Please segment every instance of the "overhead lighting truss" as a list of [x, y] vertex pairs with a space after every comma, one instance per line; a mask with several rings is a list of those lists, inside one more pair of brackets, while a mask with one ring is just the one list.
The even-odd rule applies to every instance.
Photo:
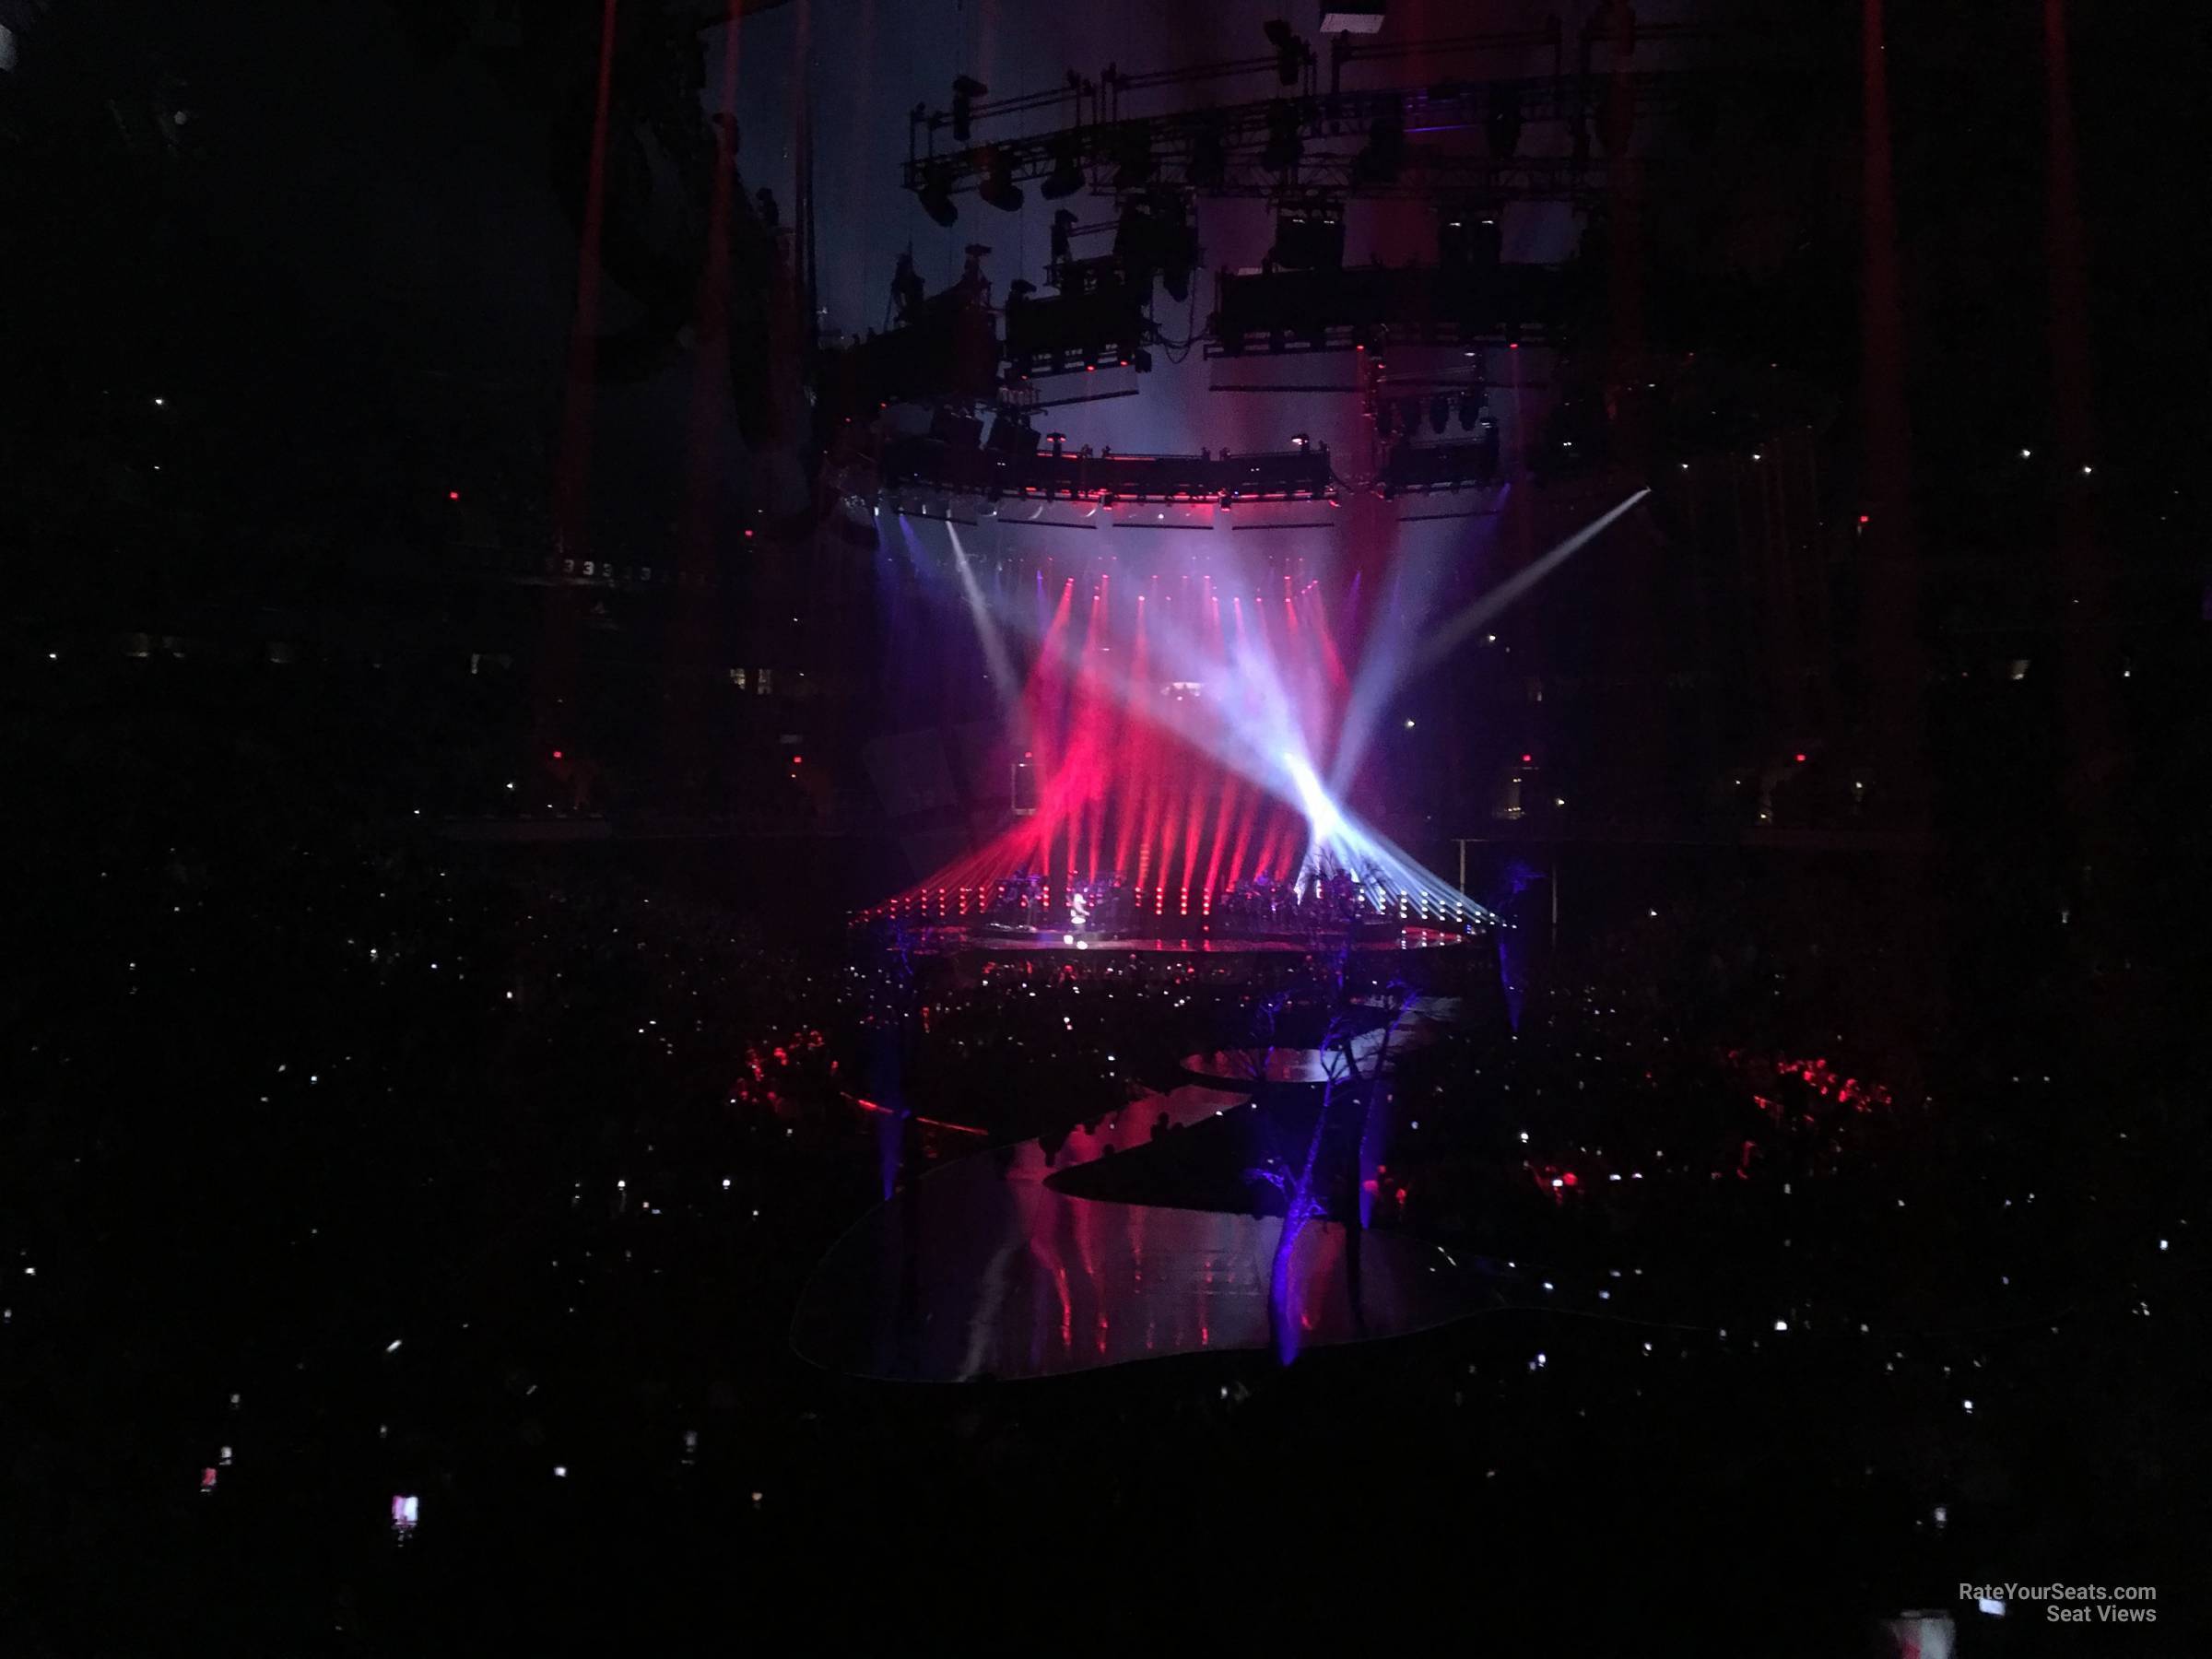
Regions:
[[1009, 448], [934, 437], [912, 437], [885, 445], [879, 468], [886, 491], [920, 488], [986, 500], [1064, 500], [1105, 505], [1149, 503], [1225, 507], [1269, 502], [1335, 500], [1338, 496], [1327, 447], [1307, 441], [1289, 450], [1245, 455], [1147, 455], [1085, 454], [1065, 449], [1064, 439], [1033, 450], [1026, 441]]
[[[1074, 194], [1079, 179], [1097, 194], [1115, 194], [1165, 182], [1207, 197], [1260, 198], [1318, 191], [1361, 199], [1417, 199], [1465, 191], [1493, 201], [1586, 199], [1624, 182], [1623, 169], [1647, 170], [1654, 160], [1592, 141], [1604, 122], [1628, 121], [1635, 132], [1659, 131], [1682, 112], [1709, 111], [1747, 77], [1723, 71], [1675, 70], [1516, 78], [1339, 92], [1312, 91], [1145, 117], [1115, 115], [1102, 94], [1092, 97], [1096, 119], [1050, 131], [937, 151], [935, 135], [951, 124], [942, 112], [913, 112], [904, 187], [936, 203], [946, 194], [1035, 182], [1052, 196]], [[1065, 93], [1006, 101], [1008, 106], [1066, 108]], [[1464, 148], [1439, 143], [1454, 134], [1469, 140]]]
[[1490, 345], [1557, 345], [1574, 309], [1574, 269], [1554, 265], [1502, 264], [1489, 265], [1375, 266], [1219, 273], [1216, 306], [1204, 352], [1209, 358], [1404, 344], [1478, 347]]

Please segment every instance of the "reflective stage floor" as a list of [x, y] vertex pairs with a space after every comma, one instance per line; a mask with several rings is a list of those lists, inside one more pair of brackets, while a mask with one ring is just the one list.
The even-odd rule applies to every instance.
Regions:
[[[1073, 1128], [1050, 1162], [1037, 1139], [988, 1150], [940, 1168], [862, 1220], [831, 1249], [805, 1290], [792, 1332], [795, 1349], [814, 1363], [853, 1375], [917, 1381], [1033, 1378], [1072, 1372], [1181, 1353], [1272, 1347], [1268, 1283], [1281, 1223], [1276, 1218], [1070, 1197], [1045, 1182], [1051, 1172], [1142, 1146], [1163, 1112], [1180, 1125], [1249, 1107], [1247, 1093], [1193, 1085], [1135, 1101], [1088, 1135]], [[1356, 1273], [1342, 1226], [1319, 1222], [1307, 1227], [1296, 1250], [1298, 1345], [1319, 1346], [1403, 1334], [1443, 1324], [1495, 1303], [1484, 1282], [1433, 1246], [1372, 1231], [1359, 1241]]]
[[[1183, 1071], [1196, 1077], [1250, 1090], [1253, 1079], [1264, 1074], [1266, 1083], [1323, 1084], [1345, 1070], [1342, 1056], [1314, 1048], [1278, 1045], [1269, 1048], [1247, 1047], [1219, 1050], [1185, 1056], [1180, 1063]], [[1349, 1041], [1356, 1075], [1366, 1075], [1379, 1053], [1390, 1064], [1394, 1058], [1435, 1041], [1444, 1028], [1459, 1022], [1465, 1017], [1462, 999], [1447, 996], [1420, 996], [1409, 1002], [1387, 1035], [1379, 1028], [1361, 1031]]]

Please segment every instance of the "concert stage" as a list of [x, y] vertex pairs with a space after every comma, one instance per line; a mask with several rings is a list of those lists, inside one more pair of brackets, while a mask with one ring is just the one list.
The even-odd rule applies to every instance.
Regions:
[[[1218, 936], [1209, 933], [1167, 936], [977, 927], [954, 924], [920, 928], [908, 936], [909, 948], [923, 954], [980, 953], [1028, 956], [1098, 953], [1102, 955], [1308, 956], [1345, 947], [1347, 941], [1341, 933], [1334, 937]], [[1382, 932], [1364, 932], [1349, 941], [1352, 949], [1362, 954], [1452, 948], [1482, 935], [1472, 932], [1400, 924]]]

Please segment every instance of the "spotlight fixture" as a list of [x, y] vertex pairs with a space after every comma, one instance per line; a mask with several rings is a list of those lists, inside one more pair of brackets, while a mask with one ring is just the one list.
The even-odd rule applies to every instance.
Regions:
[[959, 75], [953, 80], [951, 118], [953, 135], [956, 142], [966, 143], [971, 137], [973, 100], [988, 92], [987, 86], [969, 76]]
[[1131, 123], [1116, 135], [1113, 151], [1116, 167], [1112, 181], [1115, 188], [1126, 190], [1140, 187], [1149, 181], [1155, 170], [1148, 128], [1142, 123]]
[[1186, 171], [1186, 181], [1194, 187], [1204, 189], [1220, 189], [1226, 182], [1228, 164], [1224, 136], [1219, 121], [1207, 121], [1193, 134]]
[[1023, 206], [1025, 192], [1012, 180], [1012, 159], [1004, 150], [994, 150], [985, 182], [978, 189], [978, 196], [988, 205], [1006, 212], [1017, 212]]
[[1183, 257], [1174, 263], [1163, 266], [1161, 272], [1162, 284], [1171, 299], [1178, 302], [1188, 301], [1190, 291], [1190, 280], [1195, 257]]
[[1439, 214], [1438, 248], [1441, 264], [1452, 268], [1493, 267], [1500, 264], [1502, 249], [1502, 234], [1495, 215], [1465, 206], [1448, 206]]
[[1275, 48], [1278, 80], [1285, 88], [1297, 85], [1308, 53], [1305, 44], [1294, 32], [1287, 20], [1278, 18], [1267, 21], [1263, 26], [1265, 36]]
[[926, 171], [917, 195], [919, 203], [931, 218], [940, 226], [949, 228], [958, 221], [958, 210], [950, 197], [950, 171], [940, 164]]
[[1041, 185], [1041, 193], [1047, 199], [1063, 199], [1081, 190], [1087, 182], [1080, 162], [1078, 141], [1070, 134], [1054, 139], [1047, 149], [1053, 163], [1053, 170]]
[[1180, 302], [1189, 300], [1191, 276], [1200, 255], [1195, 227], [1190, 220], [1187, 201], [1171, 193], [1155, 191], [1151, 198], [1151, 248], [1164, 288], [1171, 300]]
[[1124, 202], [1117, 221], [1113, 253], [1140, 291], [1148, 288], [1158, 265], [1156, 227], [1145, 201], [1132, 199]]
[[1310, 435], [1304, 432], [1300, 432], [1292, 435], [1289, 441], [1295, 449], [1304, 451], [1312, 442]]
[[1270, 103], [1266, 118], [1268, 137], [1260, 158], [1262, 166], [1272, 172], [1285, 172], [1296, 166], [1302, 154], [1301, 117], [1298, 106], [1290, 101], [1277, 99]]
[[1492, 157], [1497, 159], [1509, 159], [1516, 154], [1521, 136], [1523, 120], [1517, 93], [1506, 86], [1493, 88], [1490, 110], [1486, 121], [1486, 134]]
[[982, 446], [989, 452], [1012, 455], [1035, 455], [1041, 440], [1034, 428], [1020, 415], [1003, 410], [995, 415]]
[[1443, 394], [1438, 394], [1430, 398], [1428, 411], [1430, 426], [1433, 433], [1440, 435], [1445, 433], [1451, 416], [1450, 400]]
[[1487, 415], [1487, 396], [1482, 391], [1471, 390], [1459, 394], [1457, 413], [1461, 429], [1472, 431]]
[[1404, 159], [1405, 142], [1402, 112], [1394, 105], [1371, 123], [1367, 145], [1355, 157], [1352, 162], [1354, 181], [1363, 183], [1390, 183], [1398, 178]]
[[1316, 200], [1285, 207], [1278, 213], [1273, 257], [1277, 265], [1288, 269], [1339, 269], [1343, 265], [1345, 233], [1341, 206], [1332, 201]]

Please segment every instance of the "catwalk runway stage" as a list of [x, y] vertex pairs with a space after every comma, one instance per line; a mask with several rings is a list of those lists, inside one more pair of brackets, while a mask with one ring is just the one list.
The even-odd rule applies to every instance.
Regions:
[[[1074, 1127], [1050, 1155], [1038, 1138], [986, 1150], [938, 1169], [863, 1219], [830, 1250], [804, 1291], [792, 1333], [795, 1350], [820, 1367], [857, 1376], [923, 1382], [1060, 1376], [1170, 1355], [1274, 1347], [1267, 1283], [1282, 1224], [1278, 1218], [1093, 1200], [1069, 1195], [1046, 1182], [1053, 1173], [1143, 1147], [1163, 1113], [1178, 1127], [1252, 1107], [1249, 1089], [1191, 1085], [1136, 1100], [1089, 1133]], [[1394, 1234], [1368, 1232], [1359, 1242], [1356, 1275], [1343, 1226], [1315, 1221], [1302, 1230], [1294, 1258], [1301, 1348], [1398, 1335], [1441, 1325], [1495, 1303], [1486, 1280], [1437, 1249]]]

